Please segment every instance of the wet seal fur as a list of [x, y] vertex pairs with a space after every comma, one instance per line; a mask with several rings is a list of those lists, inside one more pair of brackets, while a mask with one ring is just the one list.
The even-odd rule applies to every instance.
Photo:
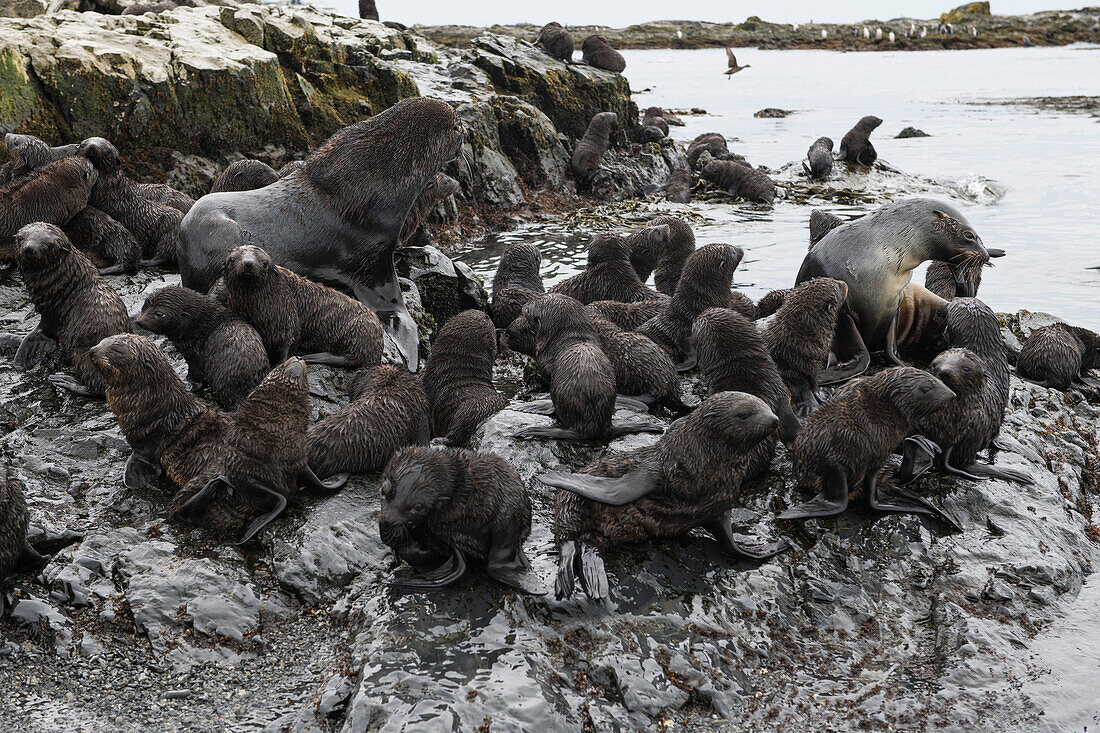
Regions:
[[660, 313], [664, 306], [664, 300], [649, 300], [630, 303], [624, 303], [617, 301], [604, 300], [592, 302], [585, 307], [593, 315], [604, 319], [627, 331], [633, 331]]
[[[925, 276], [925, 288], [945, 300], [951, 300], [955, 297], [976, 297], [980, 288], [983, 267], [992, 267], [992, 262], [964, 261], [958, 265], [934, 260], [928, 266]], [[1003, 249], [986, 248], [990, 258], [1003, 257], [1006, 253]]]
[[702, 178], [723, 189], [732, 196], [760, 203], [773, 204], [776, 194], [775, 185], [767, 175], [743, 162], [728, 160], [714, 160], [707, 163], [701, 171]]
[[428, 399], [418, 377], [399, 367], [385, 364], [359, 371], [354, 375], [349, 390], [350, 403], [335, 413], [323, 418], [309, 428], [307, 438], [309, 465], [317, 476], [324, 478], [343, 473], [361, 473], [381, 471], [396, 451], [405, 446], [427, 444], [430, 436], [430, 424]]
[[574, 41], [571, 34], [556, 22], [552, 22], [542, 27], [534, 45], [539, 47], [552, 57], [568, 63], [571, 62], [575, 48]]
[[831, 174], [833, 166], [833, 160], [832, 156], [834, 144], [832, 138], [822, 137], [816, 140], [807, 151], [807, 160], [802, 163], [806, 175], [813, 179], [825, 179]]
[[587, 267], [584, 271], [551, 287], [549, 292], [566, 295], [585, 304], [602, 300], [612, 300], [622, 302], [633, 302], [647, 300], [659, 300], [665, 297], [646, 287], [639, 278], [631, 262], [631, 248], [628, 242], [614, 233], [599, 233], [589, 242]]
[[492, 296], [490, 310], [494, 325], [499, 329], [507, 329], [515, 319], [519, 317], [523, 306], [538, 295], [546, 291], [539, 272], [542, 260], [541, 253], [536, 245], [528, 243], [517, 243], [509, 246], [500, 259], [492, 284]]
[[647, 404], [652, 402], [678, 413], [686, 412], [690, 410], [682, 401], [680, 393], [680, 381], [674, 365], [666, 352], [650, 339], [639, 334], [623, 330], [611, 322], [595, 316], [586, 308], [586, 313], [590, 317], [599, 337], [601, 348], [612, 365], [615, 376], [616, 391], [620, 394], [638, 397]]
[[482, 422], [508, 405], [508, 400], [495, 389], [492, 382], [493, 368], [497, 354], [496, 331], [488, 315], [479, 310], [467, 310], [449, 319], [438, 333], [432, 343], [432, 352], [422, 377], [423, 385], [431, 406], [431, 431], [433, 437], [444, 437], [448, 446], [464, 446]]
[[87, 205], [94, 185], [98, 176], [90, 163], [82, 158], [68, 157], [49, 164], [18, 179], [0, 189], [0, 259], [14, 257], [15, 238], [20, 229], [29, 224], [40, 222], [61, 226], [67, 223]]
[[641, 124], [642, 128], [655, 127], [660, 133], [658, 140], [669, 135], [669, 126], [664, 117], [664, 111], [659, 107], [650, 107], [644, 111]]
[[[466, 134], [454, 109], [441, 100], [418, 98], [403, 100], [386, 111], [338, 131], [305, 161], [302, 167], [261, 190], [210, 194], [197, 201], [181, 226], [179, 262], [183, 285], [204, 293], [214, 285], [228, 251], [247, 243], [264, 247], [275, 262], [293, 269], [297, 274], [333, 282], [348, 289], [378, 315], [385, 329], [391, 333], [410, 370], [418, 368], [418, 329], [404, 303], [392, 261], [406, 217], [417, 197], [442, 165], [458, 156]], [[317, 243], [318, 232], [325, 232], [325, 242]]]
[[537, 477], [543, 484], [558, 489], [555, 503], [554, 536], [560, 555], [555, 589], [558, 599], [572, 595], [578, 575], [585, 593], [595, 600], [609, 597], [609, 584], [600, 551], [627, 543], [642, 543], [681, 535], [700, 526], [716, 537], [723, 552], [738, 558], [765, 559], [787, 548], [783, 541], [753, 547], [736, 540], [730, 524], [730, 510], [737, 504], [752, 448], [775, 431], [780, 421], [761, 399], [744, 393], [723, 392], [707, 398], [692, 414], [673, 423], [657, 444], [626, 453], [608, 455], [578, 474], [551, 472]]
[[85, 254], [99, 269], [100, 274], [132, 274], [136, 272], [142, 255], [142, 247], [130, 231], [112, 217], [91, 206], [87, 206], [61, 227], [74, 246]]
[[22, 486], [9, 466], [0, 464], [0, 581], [17, 572], [36, 572], [46, 565], [48, 558], [41, 555], [27, 542], [26, 535], [29, 518]]
[[698, 135], [689, 145], [686, 154], [690, 168], [697, 171], [700, 158], [704, 152], [708, 153], [715, 159], [720, 159], [729, 154], [728, 144], [723, 134], [711, 132]]
[[460, 187], [458, 181], [441, 172], [437, 172], [433, 178], [420, 193], [408, 215], [402, 230], [401, 239], [402, 245], [406, 246], [412, 241], [426, 221], [428, 217], [438, 204], [459, 191]]
[[359, 368], [380, 364], [383, 348], [383, 328], [376, 315], [364, 304], [332, 289], [311, 281], [275, 264], [266, 251], [254, 246], [242, 246], [230, 252], [224, 266], [226, 304], [259, 331], [272, 366], [280, 364], [292, 353], [304, 353], [303, 359], [308, 362]]
[[667, 201], [678, 203], [690, 203], [693, 181], [691, 171], [685, 168], [677, 168], [671, 172], [663, 183], [659, 186], [645, 188], [645, 193], [652, 193], [663, 192]]
[[1061, 323], [1057, 323], [1034, 330], [1022, 347], [1017, 363], [1017, 370], [1020, 375], [1050, 388], [1066, 390], [1088, 370], [1100, 368], [1100, 335], [1086, 329]]
[[260, 334], [238, 315], [217, 301], [216, 297], [178, 286], [167, 286], [147, 296], [136, 324], [152, 332], [165, 335], [184, 358], [188, 366], [188, 378], [192, 383], [204, 385], [219, 405], [228, 410], [236, 410], [271, 368]]
[[896, 339], [899, 352], [916, 352], [929, 353], [941, 350], [944, 344], [943, 334], [946, 323], [946, 313], [948, 302], [920, 285], [911, 283], [903, 289], [903, 296], [898, 310], [896, 330]]
[[624, 57], [610, 45], [605, 37], [601, 35], [589, 35], [582, 43], [582, 50], [583, 60], [593, 67], [617, 73], [624, 72], [626, 65]]
[[109, 335], [130, 332], [130, 321], [123, 301], [105, 281], [88, 258], [75, 249], [61, 230], [52, 224], [36, 223], [21, 228], [16, 238], [20, 268], [29, 297], [41, 317], [39, 325], [22, 340], [13, 361], [16, 370], [31, 368], [57, 341], [72, 363], [76, 377], [63, 374], [50, 375], [50, 380], [54, 385], [86, 397], [102, 397], [106, 385], [99, 371], [92, 363], [88, 350]]
[[532, 571], [522, 546], [530, 534], [532, 513], [530, 499], [521, 477], [506, 461], [496, 455], [463, 450], [413, 447], [400, 450], [388, 463], [382, 476], [379, 527], [381, 538], [402, 560], [425, 571], [393, 581], [396, 586], [414, 589], [440, 589], [455, 582], [466, 573], [468, 559], [484, 560], [489, 577], [525, 593], [540, 595], [546, 591]]
[[583, 187], [589, 183], [599, 168], [602, 158], [610, 143], [610, 132], [617, 123], [618, 117], [616, 113], [610, 112], [602, 112], [593, 116], [585, 133], [575, 146], [571, 159], [571, 169], [578, 184]]
[[691, 227], [684, 220], [674, 216], [664, 215], [653, 218], [647, 224], [647, 231], [660, 227], [667, 227], [667, 237], [648, 237], [637, 242], [632, 241], [631, 261], [640, 281], [644, 283], [653, 275], [656, 291], [670, 296], [674, 293], [685, 261], [695, 250], [695, 238]]
[[252, 190], [262, 188], [278, 180], [280, 176], [272, 167], [261, 161], [249, 159], [243, 159], [232, 163], [223, 170], [214, 181], [209, 193]]
[[4, 145], [11, 156], [11, 160], [0, 167], [0, 186], [5, 186], [53, 162], [76, 154], [78, 145], [74, 144], [52, 147], [39, 138], [29, 135], [6, 133], [3, 140]]
[[872, 132], [883, 123], [881, 119], [875, 116], [864, 116], [842, 139], [838, 153], [839, 159], [865, 166], [872, 167], [877, 159], [877, 152], [869, 139]]

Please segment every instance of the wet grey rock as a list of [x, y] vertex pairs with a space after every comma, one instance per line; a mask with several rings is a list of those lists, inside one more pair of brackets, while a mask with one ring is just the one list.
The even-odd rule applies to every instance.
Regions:
[[420, 304], [438, 323], [442, 323], [454, 315], [468, 309], [488, 309], [488, 296], [483, 282], [466, 264], [449, 258], [435, 247], [426, 246], [414, 252], [399, 253], [395, 261], [399, 275], [406, 277], [415, 285], [419, 295]]
[[911, 126], [907, 126], [898, 133], [895, 137], [896, 139], [930, 137], [931, 135], [917, 128]]

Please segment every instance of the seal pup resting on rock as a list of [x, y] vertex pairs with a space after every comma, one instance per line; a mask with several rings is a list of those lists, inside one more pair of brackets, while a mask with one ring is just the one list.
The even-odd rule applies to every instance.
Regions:
[[48, 558], [41, 555], [26, 540], [27, 527], [29, 518], [22, 486], [9, 466], [0, 464], [0, 582], [15, 572], [36, 572], [46, 565]]
[[727, 160], [714, 160], [707, 163], [701, 172], [701, 177], [724, 190], [732, 196], [760, 203], [773, 204], [776, 193], [775, 185], [767, 175], [743, 162]]
[[527, 594], [542, 595], [547, 591], [532, 570], [522, 547], [530, 533], [532, 513], [530, 499], [522, 479], [513, 467], [496, 455], [451, 448], [439, 449], [408, 447], [397, 452], [384, 469], [380, 490], [382, 502], [379, 517], [380, 536], [399, 558], [423, 572], [394, 580], [394, 586], [415, 589], [440, 589], [455, 582], [467, 572], [467, 559], [484, 560], [489, 577]]
[[612, 112], [602, 112], [593, 116], [585, 133], [575, 146], [571, 161], [571, 169], [578, 184], [583, 187], [589, 184], [595, 174], [599, 169], [602, 158], [610, 143], [610, 132], [617, 122], [617, 114]]
[[[587, 267], [584, 271], [551, 287], [550, 292], [568, 296], [585, 304], [602, 300], [629, 302], [665, 299], [663, 295], [645, 286], [639, 278], [631, 262], [631, 245], [617, 234], [606, 232], [598, 234], [589, 242]], [[662, 236], [667, 240], [668, 226], [654, 228], [653, 234]]]
[[492, 380], [493, 367], [497, 356], [496, 331], [488, 315], [478, 310], [467, 310], [449, 319], [438, 333], [432, 343], [432, 351], [422, 379], [431, 407], [431, 431], [433, 437], [443, 437], [448, 446], [464, 446], [481, 423], [508, 405], [508, 400], [495, 389]]
[[1017, 363], [1017, 370], [1020, 375], [1050, 388], [1066, 390], [1089, 370], [1100, 368], [1100, 335], [1089, 330], [1060, 323], [1034, 329], [1022, 347]]
[[693, 180], [690, 169], [678, 168], [671, 172], [663, 183], [659, 186], [648, 186], [644, 189], [646, 194], [663, 192], [667, 201], [675, 203], [690, 203]]
[[105, 281], [91, 262], [72, 246], [65, 234], [56, 226], [44, 223], [25, 225], [16, 236], [20, 268], [29, 297], [41, 317], [40, 324], [23, 338], [13, 360], [13, 366], [20, 371], [28, 370], [58, 343], [73, 364], [75, 377], [59, 373], [48, 377], [54, 385], [85, 397], [103, 396], [106, 385], [99, 371], [92, 363], [88, 350], [109, 335], [130, 332], [130, 321], [123, 301]]
[[266, 251], [254, 246], [242, 246], [230, 252], [224, 263], [225, 304], [255, 328], [261, 336], [271, 364], [281, 364], [292, 352], [304, 353], [303, 360], [307, 362], [358, 368], [380, 364], [383, 348], [383, 328], [376, 315], [362, 303], [332, 289], [309, 280], [275, 264]]
[[188, 378], [193, 384], [205, 386], [219, 406], [234, 411], [270, 370], [268, 356], [258, 332], [238, 315], [217, 301], [216, 297], [178, 286], [167, 286], [148, 296], [136, 321], [137, 325], [149, 331], [166, 336], [185, 359], [188, 366]]
[[698, 171], [703, 153], [707, 153], [714, 159], [721, 159], [729, 154], [728, 144], [724, 136], [717, 132], [699, 134], [689, 145], [686, 153], [690, 168]]
[[934, 376], [913, 367], [894, 367], [857, 381], [819, 408], [804, 421], [791, 451], [792, 463], [798, 487], [806, 493], [817, 494], [813, 500], [785, 511], [777, 517], [783, 519], [825, 518], [841, 514], [848, 506], [850, 492], [861, 488], [870, 508], [879, 511], [928, 514], [953, 526], [957, 526], [946, 514], [916, 494], [898, 488], [893, 495], [886, 495], [877, 485], [878, 473], [896, 446], [913, 431], [921, 418], [945, 407], [955, 398], [955, 393]]
[[259, 160], [243, 159], [232, 163], [223, 170], [214, 181], [209, 193], [252, 190], [262, 188], [278, 180], [280, 176], [271, 166]]
[[537, 246], [529, 243], [518, 243], [510, 245], [500, 259], [492, 284], [492, 296], [490, 310], [493, 322], [497, 329], [506, 329], [519, 316], [524, 305], [545, 291], [539, 270], [542, 262], [542, 256]]
[[99, 269], [100, 275], [121, 274], [132, 274], [136, 272], [142, 256], [142, 247], [133, 234], [114, 218], [91, 206], [86, 206], [66, 223], [62, 228], [74, 246], [85, 254]]
[[622, 55], [612, 47], [603, 35], [589, 35], [582, 43], [582, 56], [585, 63], [597, 68], [618, 73], [625, 71], [626, 62]]
[[673, 423], [658, 443], [631, 452], [606, 456], [580, 474], [552, 472], [537, 477], [543, 484], [558, 489], [555, 503], [554, 536], [560, 555], [555, 589], [558, 599], [572, 595], [578, 575], [589, 598], [606, 599], [610, 592], [601, 551], [625, 543], [637, 543], [679, 536], [698, 526], [713, 534], [723, 551], [737, 558], [768, 559], [789, 546], [782, 541], [751, 547], [736, 539], [730, 523], [730, 510], [736, 505], [753, 448], [777, 429], [780, 421], [761, 399], [744, 393], [724, 392], [709, 397], [688, 416]]
[[227, 254], [238, 246], [255, 243], [265, 247], [274, 262], [305, 276], [344, 286], [377, 314], [411, 370], [418, 368], [418, 329], [405, 305], [393, 264], [393, 253], [400, 244], [401, 229], [416, 198], [441, 167], [460, 153], [466, 133], [453, 107], [439, 99], [415, 98], [403, 100], [381, 113], [333, 134], [298, 170], [259, 190], [210, 194], [196, 202], [181, 226], [179, 262], [183, 285], [205, 293], [215, 284]]
[[827, 137], [820, 137], [808, 148], [807, 159], [802, 164], [805, 174], [813, 179], [825, 179], [831, 174], [833, 166], [833, 159], [832, 155], [834, 144], [832, 139]]
[[572, 63], [572, 58], [575, 48], [573, 39], [570, 33], [557, 22], [552, 22], [542, 27], [534, 45], [542, 49], [552, 57], [568, 63]]
[[839, 159], [868, 167], [872, 167], [877, 159], [877, 152], [869, 139], [870, 134], [883, 123], [880, 118], [873, 116], [865, 116], [848, 132], [843, 136], [838, 153]]

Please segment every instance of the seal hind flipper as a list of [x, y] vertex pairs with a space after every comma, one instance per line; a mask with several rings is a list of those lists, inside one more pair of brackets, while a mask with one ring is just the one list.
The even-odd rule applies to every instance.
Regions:
[[559, 601], [571, 597], [575, 587], [575, 571], [580, 562], [576, 552], [576, 544], [572, 541], [563, 541], [559, 547], [559, 555], [558, 570], [555, 580], [555, 596]]
[[318, 477], [308, 465], [303, 468], [298, 477], [299, 482], [302, 487], [316, 493], [323, 494], [332, 493], [342, 488], [347, 482], [350, 477], [350, 473], [338, 473], [330, 476], [323, 480]]
[[486, 569], [489, 576], [502, 583], [529, 595], [545, 595], [548, 591], [539, 578], [533, 573], [528, 560], [521, 546], [515, 548], [502, 544], [492, 546], [489, 550]]
[[618, 478], [602, 477], [585, 474], [574, 474], [554, 471], [539, 475], [538, 480], [545, 485], [569, 491], [594, 501], [613, 506], [619, 506], [633, 502], [649, 494], [657, 488], [657, 483], [650, 472], [644, 468], [636, 468]]
[[554, 406], [552, 400], [547, 399], [543, 400], [535, 400], [518, 405], [511, 406], [509, 409], [520, 412], [550, 416], [554, 414]]
[[50, 556], [41, 554], [24, 539], [19, 555], [15, 562], [15, 567], [23, 572], [32, 573], [36, 573], [45, 567], [50, 560]]
[[583, 441], [588, 439], [575, 430], [560, 427], [548, 426], [533, 426], [516, 433], [512, 436], [518, 439], [547, 438], [572, 441]]
[[13, 358], [12, 365], [18, 371], [24, 372], [34, 367], [43, 358], [58, 348], [58, 342], [54, 339], [47, 336], [38, 328], [25, 335], [21, 341]]
[[609, 584], [604, 561], [598, 550], [593, 546], [582, 544], [579, 562], [581, 571], [580, 575], [582, 588], [591, 600], [604, 601], [609, 598]]
[[851, 314], [841, 313], [837, 319], [837, 324], [830, 356], [830, 365], [819, 373], [818, 384], [823, 386], [847, 381], [864, 373], [870, 364], [870, 354]]
[[907, 489], [899, 487], [894, 487], [887, 491], [878, 487], [873, 475], [868, 482], [868, 503], [873, 510], [884, 512], [907, 513], [921, 514], [933, 517], [956, 531], [962, 531], [962, 527], [952, 518], [941, 509], [923, 497]]
[[337, 355], [329, 352], [319, 352], [305, 355], [299, 355], [298, 358], [307, 363], [312, 363], [338, 367], [352, 367], [359, 366], [358, 362], [346, 356]]
[[248, 485], [253, 489], [267, 495], [272, 502], [270, 510], [250, 523], [241, 539], [234, 544], [240, 545], [249, 541], [260, 531], [280, 515], [287, 505], [287, 500], [285, 496], [261, 483], [255, 482]]
[[674, 368], [678, 374], [689, 372], [697, 366], [698, 362], [698, 356], [693, 350], [689, 353], [685, 353], [683, 360], [674, 364]]
[[938, 448], [935, 443], [923, 436], [908, 436], [902, 443], [902, 462], [896, 476], [900, 485], [905, 485], [925, 474], [935, 466], [939, 452]]
[[648, 433], [659, 434], [665, 432], [660, 426], [633, 421], [618, 423], [614, 423], [607, 429], [602, 437], [605, 439], [611, 439], [620, 437], [625, 435], [639, 433]]
[[618, 393], [615, 398], [614, 410], [623, 409], [636, 412], [647, 412], [651, 404], [636, 396], [625, 396]]
[[790, 548], [789, 543], [785, 540], [749, 545], [736, 539], [732, 531], [730, 515], [728, 511], [721, 519], [703, 527], [714, 536], [723, 552], [730, 555], [756, 560], [766, 560]]
[[1033, 485], [1034, 482], [1032, 478], [1023, 472], [984, 464], [975, 462], [971, 464], [964, 469], [968, 474], [972, 474], [981, 479], [993, 478], [1017, 483], [1028, 486]]
[[49, 376], [48, 379], [54, 386], [71, 392], [79, 396], [86, 397], [100, 397], [101, 395], [72, 376], [64, 373], [56, 373]]
[[459, 580], [466, 573], [466, 563], [463, 553], [456, 548], [452, 548], [452, 554], [444, 563], [435, 569], [405, 578], [396, 578], [391, 582], [391, 586], [413, 589], [430, 590], [443, 588]]
[[130, 489], [141, 489], [152, 484], [163, 474], [163, 470], [159, 462], [137, 451], [133, 451], [126, 462], [124, 471], [123, 484]]
[[810, 501], [787, 510], [778, 515], [777, 519], [799, 519], [824, 518], [836, 516], [844, 512], [848, 504], [848, 479], [844, 471], [839, 468], [832, 468], [825, 471], [821, 477], [823, 491]]

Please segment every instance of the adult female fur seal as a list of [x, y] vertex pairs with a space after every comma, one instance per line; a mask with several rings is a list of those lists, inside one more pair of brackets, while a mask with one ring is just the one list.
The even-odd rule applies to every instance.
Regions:
[[178, 258], [183, 285], [206, 293], [215, 282], [227, 253], [239, 245], [255, 243], [265, 248], [276, 262], [304, 276], [334, 282], [350, 289], [358, 299], [374, 310], [396, 343], [410, 369], [418, 367], [418, 328], [406, 308], [394, 268], [393, 253], [399, 245], [404, 220], [419, 194], [443, 164], [457, 157], [464, 140], [464, 129], [453, 107], [438, 99], [418, 98], [403, 100], [381, 114], [338, 131], [296, 171], [259, 190], [209, 194], [198, 201], [182, 222]]

